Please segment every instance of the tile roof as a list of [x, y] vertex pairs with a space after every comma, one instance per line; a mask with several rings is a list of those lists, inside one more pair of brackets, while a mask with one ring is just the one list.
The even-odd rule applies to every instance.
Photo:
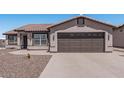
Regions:
[[17, 31], [48, 31], [47, 27], [51, 25], [52, 24], [29, 24], [24, 26], [23, 26], [16, 29], [14, 30]]
[[13, 35], [17, 34], [17, 32], [12, 30], [13, 31], [9, 31], [2, 34], [4, 35]]
[[16, 29], [14, 29], [14, 30], [3, 33], [3, 35], [6, 35], [11, 34], [9, 35], [13, 34], [17, 34], [19, 30], [20, 31], [24, 31], [28, 32], [29, 30], [29, 32], [38, 31], [48, 31], [47, 27], [51, 25], [52, 24], [27, 24], [29, 25], [25, 25]]

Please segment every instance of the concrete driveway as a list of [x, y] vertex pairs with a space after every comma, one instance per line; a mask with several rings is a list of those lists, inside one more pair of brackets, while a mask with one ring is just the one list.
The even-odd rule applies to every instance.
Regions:
[[55, 53], [46, 67], [40, 77], [43, 78], [99, 78], [97, 77], [105, 78], [110, 77], [108, 78], [115, 77], [124, 77], [124, 52], [116, 52], [118, 51], [111, 53]]

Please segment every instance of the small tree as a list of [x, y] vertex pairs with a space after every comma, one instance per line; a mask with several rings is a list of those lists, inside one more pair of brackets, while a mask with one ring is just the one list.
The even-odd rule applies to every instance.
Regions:
[[27, 57], [29, 60], [31, 57], [31, 56], [28, 52]]

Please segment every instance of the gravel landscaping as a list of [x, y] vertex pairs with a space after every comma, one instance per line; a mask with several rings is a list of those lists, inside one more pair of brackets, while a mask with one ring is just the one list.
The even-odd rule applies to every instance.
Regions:
[[15, 55], [7, 53], [15, 50], [10, 49], [3, 49], [5, 50], [0, 50], [0, 77], [9, 78], [35, 78], [39, 77], [42, 72], [46, 66], [49, 61], [51, 57], [51, 55], [31, 55], [31, 57], [32, 58], [28, 59], [27, 55]]

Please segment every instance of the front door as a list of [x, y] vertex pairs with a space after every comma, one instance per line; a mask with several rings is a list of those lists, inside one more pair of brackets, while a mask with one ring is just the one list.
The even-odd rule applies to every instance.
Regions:
[[27, 36], [23, 36], [23, 49], [27, 49]]

